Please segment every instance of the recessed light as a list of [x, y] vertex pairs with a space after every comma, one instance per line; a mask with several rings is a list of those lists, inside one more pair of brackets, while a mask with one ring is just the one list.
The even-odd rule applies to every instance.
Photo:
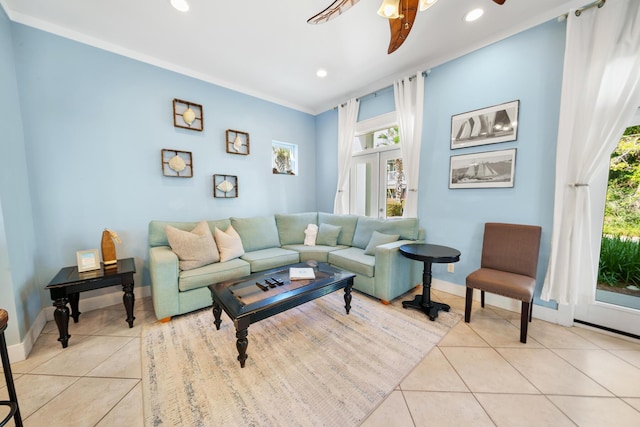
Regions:
[[170, 0], [171, 5], [177, 10], [181, 12], [187, 12], [189, 9], [189, 5], [186, 0]]
[[464, 16], [464, 20], [467, 22], [472, 22], [478, 19], [482, 16], [484, 12], [483, 9], [477, 8], [470, 11]]
[[323, 78], [327, 76], [328, 74], [327, 70], [321, 68], [316, 71], [316, 76], [320, 78]]

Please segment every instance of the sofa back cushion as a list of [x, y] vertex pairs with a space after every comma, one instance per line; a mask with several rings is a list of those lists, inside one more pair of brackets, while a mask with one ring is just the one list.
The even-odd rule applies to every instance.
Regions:
[[341, 245], [351, 246], [353, 240], [357, 222], [359, 217], [355, 215], [340, 215], [320, 212], [318, 215], [318, 224], [319, 226], [324, 223], [341, 227], [341, 230], [336, 244]]
[[237, 233], [240, 235], [245, 252], [249, 252], [264, 249], [276, 247], [280, 247], [280, 242], [274, 214], [267, 216], [244, 218], [231, 217], [231, 224]]
[[[169, 225], [180, 230], [186, 231], [190, 231], [198, 225], [198, 222], [178, 222], [153, 220], [149, 222], [148, 239], [149, 247], [164, 246], [170, 246], [167, 237], [165, 230], [167, 225]], [[217, 220], [207, 221], [212, 235], [216, 227], [225, 231], [231, 223], [228, 219]]]
[[381, 233], [394, 235], [399, 233], [400, 239], [415, 240], [418, 238], [418, 232], [419, 226], [417, 218], [411, 218], [383, 219], [364, 217], [362, 216], [358, 218], [353, 240], [352, 246], [365, 249], [372, 237], [373, 231], [377, 231]]
[[318, 216], [316, 212], [312, 212], [308, 213], [284, 214], [276, 214], [275, 217], [277, 227], [281, 246], [295, 244], [300, 244], [304, 243], [305, 234], [304, 232], [308, 224], [317, 224], [317, 218]]

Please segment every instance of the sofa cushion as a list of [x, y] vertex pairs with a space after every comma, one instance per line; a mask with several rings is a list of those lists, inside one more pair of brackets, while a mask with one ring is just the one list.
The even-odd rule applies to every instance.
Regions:
[[308, 225], [309, 224], [317, 224], [317, 212], [312, 212], [310, 213], [282, 214], [276, 214], [275, 219], [278, 231], [280, 246], [303, 243], [305, 236], [304, 232]]
[[418, 236], [418, 222], [417, 218], [377, 219], [379, 218], [359, 217], [357, 223], [353, 239], [352, 246], [364, 249], [369, 242], [374, 230], [386, 234], [399, 234], [401, 239], [412, 240], [416, 240]]
[[272, 215], [268, 216], [245, 218], [231, 218], [231, 223], [242, 239], [242, 243], [245, 251], [250, 252], [267, 248], [280, 247], [280, 242], [275, 217]]
[[240, 257], [245, 253], [241, 239], [239, 235], [231, 225], [224, 232], [216, 227], [214, 231], [215, 240], [220, 253], [220, 261], [225, 262]]
[[358, 274], [369, 277], [374, 277], [375, 271], [375, 256], [365, 255], [363, 249], [352, 247], [349, 248], [333, 251], [328, 254], [328, 259], [329, 263], [338, 267], [352, 272]]
[[172, 250], [178, 256], [179, 262], [179, 268], [182, 270], [189, 270], [220, 261], [220, 256], [208, 225], [206, 221], [201, 221], [190, 231], [181, 230], [170, 225], [166, 225], [165, 231]]
[[[188, 222], [164, 221], [154, 220], [149, 222], [148, 235], [149, 247], [164, 246], [169, 246], [169, 244], [165, 229], [167, 224], [181, 230], [190, 231], [198, 224], [195, 222]], [[230, 223], [230, 219], [217, 220], [207, 221], [212, 234], [216, 226], [222, 230], [226, 230]]]
[[342, 229], [337, 242], [340, 245], [352, 246], [352, 242], [358, 219], [358, 216], [354, 215], [339, 215], [319, 212], [318, 215], [318, 224], [324, 223], [342, 227]]
[[343, 245], [335, 246], [322, 246], [317, 245], [313, 246], [299, 245], [287, 245], [282, 248], [287, 249], [299, 252], [300, 262], [304, 262], [308, 261], [313, 260], [320, 262], [328, 262], [328, 254], [333, 251], [341, 249], [345, 249], [349, 247]]
[[365, 249], [364, 254], [367, 255], [375, 255], [375, 248], [380, 245], [397, 241], [399, 238], [399, 234], [388, 234], [380, 233], [376, 231], [373, 231], [372, 236], [370, 240]]
[[243, 255], [242, 259], [250, 263], [252, 273], [266, 270], [289, 264], [294, 264], [299, 262], [299, 253], [294, 251], [288, 250], [277, 247], [275, 248], [271, 248], [248, 252]]
[[316, 245], [336, 246], [342, 227], [340, 226], [331, 225], [326, 223], [321, 223], [319, 226], [318, 233], [316, 239]]
[[238, 258], [226, 262], [211, 264], [192, 270], [180, 272], [178, 280], [178, 289], [182, 292], [203, 287], [223, 281], [245, 276], [250, 274], [250, 264]]

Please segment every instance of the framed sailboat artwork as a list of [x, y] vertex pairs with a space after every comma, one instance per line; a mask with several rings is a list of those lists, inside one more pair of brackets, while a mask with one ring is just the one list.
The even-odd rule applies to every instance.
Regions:
[[509, 102], [452, 116], [451, 123], [451, 149], [456, 149], [489, 144], [511, 141], [517, 140], [519, 105], [519, 100]]
[[450, 157], [450, 173], [449, 188], [453, 189], [474, 188], [506, 188], [514, 186], [515, 167], [516, 157], [516, 148], [510, 149], [467, 154]]

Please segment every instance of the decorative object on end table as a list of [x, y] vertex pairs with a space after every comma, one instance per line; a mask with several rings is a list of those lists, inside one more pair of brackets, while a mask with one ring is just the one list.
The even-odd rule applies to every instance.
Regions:
[[516, 148], [504, 150], [487, 152], [474, 153], [450, 157], [450, 175], [449, 188], [453, 189], [470, 188], [495, 188], [514, 187]]
[[519, 100], [505, 103], [452, 116], [451, 121], [451, 149], [455, 149], [504, 142], [517, 140]]
[[203, 109], [202, 105], [178, 99], [173, 99], [173, 114], [174, 126], [176, 127], [198, 131], [203, 131]]
[[213, 196], [217, 198], [238, 198], [238, 177], [233, 175], [213, 174]]
[[250, 146], [249, 133], [244, 132], [231, 129], [226, 129], [226, 152], [231, 154], [248, 155], [250, 152]]
[[193, 177], [192, 153], [187, 151], [174, 150], [168, 149], [162, 149], [161, 154], [162, 170], [164, 176], [189, 178]]
[[107, 268], [117, 267], [117, 258], [116, 254], [115, 243], [121, 243], [120, 239], [116, 232], [105, 228], [102, 234], [101, 245], [102, 256], [104, 267]]
[[77, 251], [76, 256], [77, 258], [78, 272], [82, 272], [100, 269], [101, 265], [100, 260], [97, 249], [93, 249], [89, 250]]

